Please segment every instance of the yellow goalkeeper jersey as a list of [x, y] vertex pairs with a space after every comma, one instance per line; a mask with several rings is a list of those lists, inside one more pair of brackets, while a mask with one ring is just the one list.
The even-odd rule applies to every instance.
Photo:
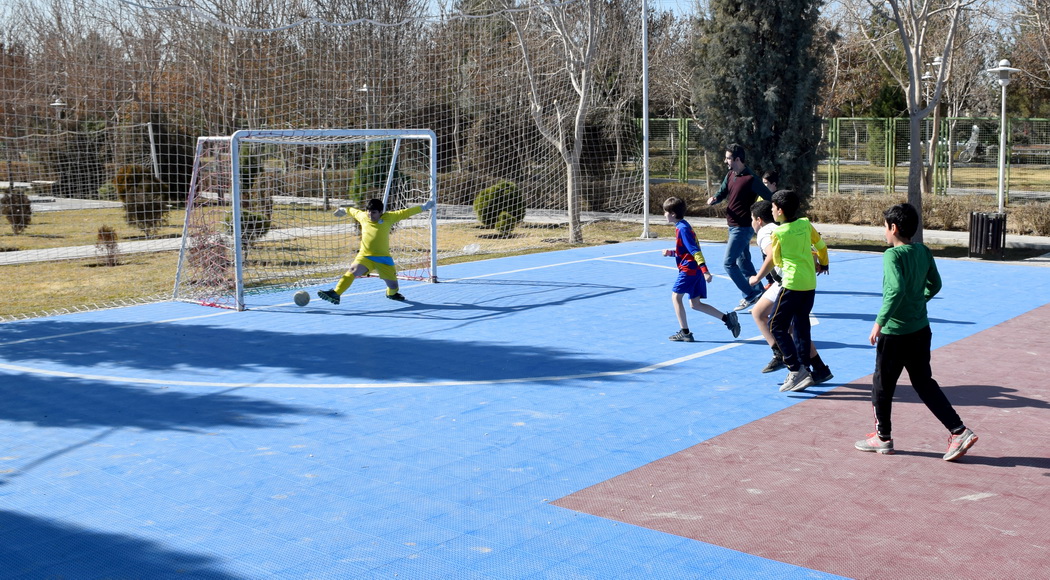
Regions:
[[347, 213], [360, 224], [362, 232], [362, 239], [358, 255], [369, 257], [390, 257], [389, 240], [390, 231], [394, 224], [402, 220], [424, 211], [421, 206], [413, 206], [405, 209], [383, 213], [377, 222], [373, 222], [369, 219], [368, 212], [354, 208], [347, 208]]

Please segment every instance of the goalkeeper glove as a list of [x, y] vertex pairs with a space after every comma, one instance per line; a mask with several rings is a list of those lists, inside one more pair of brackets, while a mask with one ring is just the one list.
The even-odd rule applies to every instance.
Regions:
[[424, 211], [428, 211], [434, 209], [436, 205], [436, 202], [432, 199], [425, 203], [421, 205], [421, 206]]
[[820, 274], [829, 274], [830, 266], [831, 265], [819, 265], [818, 263], [817, 269], [817, 273]]
[[340, 207], [332, 214], [336, 217], [344, 217], [347, 213], [345, 209], [341, 207]]

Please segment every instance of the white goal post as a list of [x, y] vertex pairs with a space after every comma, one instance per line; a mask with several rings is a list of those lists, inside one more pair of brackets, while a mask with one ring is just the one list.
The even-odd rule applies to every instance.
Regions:
[[[437, 144], [434, 132], [422, 129], [311, 129], [307, 130], [246, 130], [222, 137], [200, 137], [197, 142], [173, 297], [180, 300], [244, 311], [251, 295], [334, 282], [350, 265], [360, 242], [360, 232], [354, 219], [334, 217], [333, 211], [340, 207], [363, 207], [367, 199], [380, 198], [388, 212], [437, 200]], [[399, 222], [391, 235], [390, 248], [402, 279], [437, 281], [437, 212], [433, 210]]]

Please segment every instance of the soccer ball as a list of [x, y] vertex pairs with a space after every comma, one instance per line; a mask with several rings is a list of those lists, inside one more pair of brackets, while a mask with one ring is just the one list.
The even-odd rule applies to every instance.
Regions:
[[294, 300], [295, 304], [301, 307], [308, 305], [310, 301], [310, 295], [307, 291], [303, 290], [298, 290], [294, 295]]

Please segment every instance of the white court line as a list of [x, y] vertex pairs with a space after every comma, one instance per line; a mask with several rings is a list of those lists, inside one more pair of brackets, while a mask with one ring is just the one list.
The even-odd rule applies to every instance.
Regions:
[[[163, 324], [233, 314], [239, 312], [235, 310], [224, 310], [219, 312], [187, 317], [121, 325], [69, 333], [29, 338], [6, 342], [0, 342], [1, 346], [43, 341], [58, 338], [127, 329], [145, 326]], [[458, 280], [469, 280], [529, 271], [546, 268], [563, 266], [592, 261], [600, 261], [606, 257], [597, 257], [552, 264], [462, 278], [450, 278], [445, 282], [452, 282]], [[272, 308], [291, 306], [294, 302], [272, 305], [250, 309], [256, 311]], [[638, 251], [609, 257], [614, 258], [644, 254], [653, 250]], [[349, 296], [364, 295], [378, 293], [386, 289], [380, 289], [354, 293]], [[431, 283], [421, 283], [414, 284], [407, 284], [406, 288], [412, 288], [433, 286]]]
[[41, 375], [54, 377], [127, 384], [228, 388], [333, 388], [346, 389], [465, 386], [544, 382], [557, 382], [584, 379], [612, 377], [646, 373], [672, 366], [735, 348], [756, 340], [762, 340], [761, 335], [739, 342], [731, 343], [689, 355], [633, 369], [569, 375], [561, 375], [507, 379], [448, 381], [373, 383], [242, 383], [170, 380], [97, 375], [40, 369], [0, 363], [0, 370], [23, 374]]
[[24, 343], [35, 342], [59, 338], [63, 338], [116, 330], [170, 323], [226, 315], [236, 312], [235, 310], [223, 310], [218, 312], [186, 317], [121, 325], [104, 328], [37, 337], [29, 338], [6, 342], [0, 342], [0, 346], [5, 346]]
[[[618, 260], [610, 258], [603, 258], [600, 260], [605, 261], [614, 262], [632, 265], [646, 266], [651, 267], [664, 269], [677, 270], [676, 266], [665, 264], [655, 264], [623, 260]], [[714, 278], [719, 278], [727, 280], [732, 280], [728, 275], [713, 275]]]
[[[85, 380], [131, 384], [228, 388], [250, 387], [263, 388], [383, 388], [440, 386], [459, 386], [537, 382], [550, 382], [621, 376], [646, 373], [672, 366], [728, 350], [748, 343], [762, 340], [761, 335], [685, 356], [633, 369], [582, 374], [485, 380], [375, 383], [238, 383], [170, 380], [110, 376], [50, 370], [0, 363], [0, 370], [23, 374], [31, 374]], [[163, 324], [232, 314], [237, 311], [228, 310], [217, 313], [117, 326], [101, 329], [26, 339], [4, 343], [0, 346], [116, 330], [159, 324]], [[644, 254], [653, 250], [647, 250], [612, 256], [591, 258], [564, 262], [457, 279], [462, 280], [475, 279], [594, 261], [612, 261], [616, 258]], [[651, 266], [643, 263], [627, 262], [632, 264]], [[428, 286], [421, 283], [416, 286]]]

